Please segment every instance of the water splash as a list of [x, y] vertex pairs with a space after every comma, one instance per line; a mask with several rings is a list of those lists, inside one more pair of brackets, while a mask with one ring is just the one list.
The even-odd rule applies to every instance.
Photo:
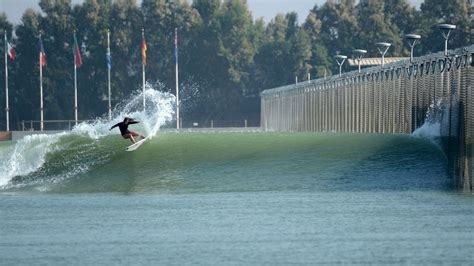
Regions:
[[[0, 189], [5, 188], [16, 177], [29, 176], [25, 179], [34, 179], [44, 175], [48, 175], [48, 169], [42, 169], [47, 161], [49, 154], [66, 150], [73, 153], [72, 157], [62, 157], [56, 160], [61, 173], [51, 178], [49, 182], [61, 181], [89, 170], [90, 166], [107, 160], [107, 149], [102, 149], [98, 154], [96, 150], [100, 145], [100, 139], [109, 135], [119, 135], [117, 131], [109, 131], [111, 126], [123, 120], [123, 117], [132, 117], [141, 122], [134, 128], [151, 138], [156, 135], [160, 128], [167, 123], [173, 120], [175, 111], [175, 95], [158, 91], [152, 85], [147, 84], [145, 92], [146, 107], [143, 109], [143, 94], [141, 90], [134, 93], [125, 101], [117, 105], [114, 109], [111, 121], [103, 117], [90, 122], [84, 122], [75, 126], [72, 131], [49, 135], [41, 134], [28, 136], [11, 145], [6, 145], [0, 149]], [[101, 158], [91, 158], [91, 156], [98, 156]], [[54, 168], [55, 166], [47, 165]]]
[[424, 124], [420, 127], [415, 130], [412, 134], [413, 137], [424, 138], [428, 139], [433, 142], [436, 146], [441, 147], [441, 127], [444, 114], [445, 110], [442, 100], [437, 101], [432, 103], [428, 109], [426, 115]]
[[109, 131], [110, 127], [119, 122], [123, 121], [123, 117], [131, 117], [141, 122], [136, 126], [140, 129], [144, 131], [143, 134], [151, 138], [156, 135], [160, 128], [168, 122], [173, 120], [175, 112], [175, 96], [169, 93], [162, 92], [154, 89], [154, 86], [149, 83], [146, 83], [145, 98], [145, 109], [143, 106], [143, 91], [137, 91], [130, 96], [130, 101], [125, 101], [117, 105], [112, 112], [112, 120], [110, 121], [104, 118], [97, 119], [92, 122], [85, 122], [78, 125], [73, 128], [72, 133], [81, 135], [86, 134], [93, 139], [98, 139], [101, 137], [112, 134], [118, 134], [114, 131]]
[[58, 141], [60, 137], [66, 133], [60, 133], [53, 135], [48, 135], [42, 134], [26, 136], [22, 140], [17, 142], [16, 145], [10, 147], [0, 153], [0, 188], [5, 185], [14, 177], [20, 175], [25, 175], [38, 169], [44, 164], [47, 153], [58, 149], [54, 144]]

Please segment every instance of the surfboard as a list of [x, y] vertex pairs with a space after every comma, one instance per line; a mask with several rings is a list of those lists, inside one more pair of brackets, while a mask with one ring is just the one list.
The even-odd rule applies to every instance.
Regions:
[[140, 147], [148, 138], [147, 137], [141, 140], [136, 142], [137, 143], [132, 144], [126, 148], [126, 151], [133, 151]]

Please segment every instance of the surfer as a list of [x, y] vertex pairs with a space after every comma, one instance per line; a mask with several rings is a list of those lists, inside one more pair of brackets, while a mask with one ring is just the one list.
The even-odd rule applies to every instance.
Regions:
[[132, 143], [135, 143], [135, 141], [134, 137], [140, 136], [143, 140], [145, 137], [139, 133], [135, 131], [130, 131], [128, 130], [128, 126], [131, 124], [136, 124], [140, 122], [128, 117], [125, 117], [123, 121], [116, 124], [109, 129], [110, 130], [118, 126], [120, 130], [121, 134], [124, 139], [130, 139]]

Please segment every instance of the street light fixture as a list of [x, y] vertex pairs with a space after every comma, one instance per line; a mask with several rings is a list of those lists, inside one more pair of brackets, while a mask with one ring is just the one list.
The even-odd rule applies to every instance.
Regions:
[[445, 40], [445, 49], [444, 53], [446, 57], [448, 54], [448, 40], [450, 35], [452, 31], [452, 30], [456, 29], [456, 26], [451, 24], [439, 24], [438, 27], [440, 29]]
[[353, 53], [355, 54], [356, 59], [358, 63], [358, 73], [361, 73], [361, 62], [363, 55], [367, 53], [367, 50], [359, 49], [355, 49], [354, 51], [353, 49]]
[[347, 58], [347, 56], [343, 55], [337, 55], [335, 56], [338, 66], [339, 64], [339, 77], [343, 76], [342, 75], [342, 66]]
[[376, 45], [379, 51], [382, 56], [382, 67], [383, 67], [385, 63], [384, 58], [385, 55], [389, 48], [390, 48], [391, 44], [386, 42], [378, 42], [380, 43], [376, 43]]
[[411, 49], [410, 58], [410, 62], [414, 63], [413, 62], [413, 55], [414, 47], [421, 37], [420, 35], [414, 34], [406, 34], [405, 37], [409, 42], [409, 45]]

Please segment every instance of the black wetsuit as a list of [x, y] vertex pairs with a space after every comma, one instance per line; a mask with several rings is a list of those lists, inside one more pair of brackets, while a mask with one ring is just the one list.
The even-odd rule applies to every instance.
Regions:
[[132, 120], [131, 121], [125, 122], [120, 122], [111, 127], [110, 130], [118, 126], [120, 130], [122, 136], [124, 136], [131, 133], [128, 129], [128, 126], [131, 124], [135, 124], [140, 122]]

